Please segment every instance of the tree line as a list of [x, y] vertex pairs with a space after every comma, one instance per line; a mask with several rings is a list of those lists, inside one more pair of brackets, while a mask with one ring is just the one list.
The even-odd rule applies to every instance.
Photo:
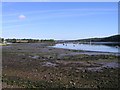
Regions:
[[36, 39], [18, 39], [12, 38], [14, 39], [8, 39], [0, 38], [0, 41], [1, 43], [5, 41], [11, 43], [33, 43], [46, 42], [55, 42], [55, 40], [53, 39], [40, 39], [42, 40]]

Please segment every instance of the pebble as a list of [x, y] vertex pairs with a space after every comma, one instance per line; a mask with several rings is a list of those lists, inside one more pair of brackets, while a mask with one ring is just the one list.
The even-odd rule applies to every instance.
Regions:
[[43, 78], [45, 78], [46, 80], [46, 76], [45, 74]]
[[86, 76], [84, 75], [80, 76], [83, 78]]
[[72, 81], [68, 82], [71, 84], [72, 84]]
[[78, 71], [80, 70], [76, 70], [76, 73], [80, 72]]

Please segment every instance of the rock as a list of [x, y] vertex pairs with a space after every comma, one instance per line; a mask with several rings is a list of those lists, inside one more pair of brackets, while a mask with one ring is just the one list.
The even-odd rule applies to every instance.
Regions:
[[97, 88], [100, 88], [99, 84], [98, 86], [97, 84]]
[[71, 84], [72, 84], [72, 81], [68, 82]]
[[76, 73], [79, 73], [79, 70], [76, 70]]
[[46, 79], [46, 75], [45, 75], [42, 77]]
[[24, 59], [25, 59], [25, 57], [21, 58]]
[[74, 85], [76, 85], [75, 81], [73, 84]]
[[86, 76], [84, 75], [80, 76], [83, 78]]

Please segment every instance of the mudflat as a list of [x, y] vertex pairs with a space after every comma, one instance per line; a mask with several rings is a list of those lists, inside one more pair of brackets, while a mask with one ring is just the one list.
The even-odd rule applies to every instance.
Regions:
[[120, 57], [118, 54], [110, 53], [91, 52], [87, 51], [78, 50], [60, 49], [51, 47], [49, 46], [54, 45], [54, 43], [17, 43], [13, 44], [10, 44], [6, 46], [2, 46], [2, 84], [3, 88], [119, 88], [118, 82], [119, 80], [119, 63], [118, 58]]

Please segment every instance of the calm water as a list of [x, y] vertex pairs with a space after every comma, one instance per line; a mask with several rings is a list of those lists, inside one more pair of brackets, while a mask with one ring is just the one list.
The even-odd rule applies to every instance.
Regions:
[[57, 44], [54, 46], [53, 47], [57, 48], [61, 48], [70, 49], [81, 50], [94, 51], [107, 52], [113, 52], [118, 53], [119, 50], [120, 52], [120, 47], [111, 46], [103, 45], [87, 44], [78, 44], [68, 43], [66, 44]]

